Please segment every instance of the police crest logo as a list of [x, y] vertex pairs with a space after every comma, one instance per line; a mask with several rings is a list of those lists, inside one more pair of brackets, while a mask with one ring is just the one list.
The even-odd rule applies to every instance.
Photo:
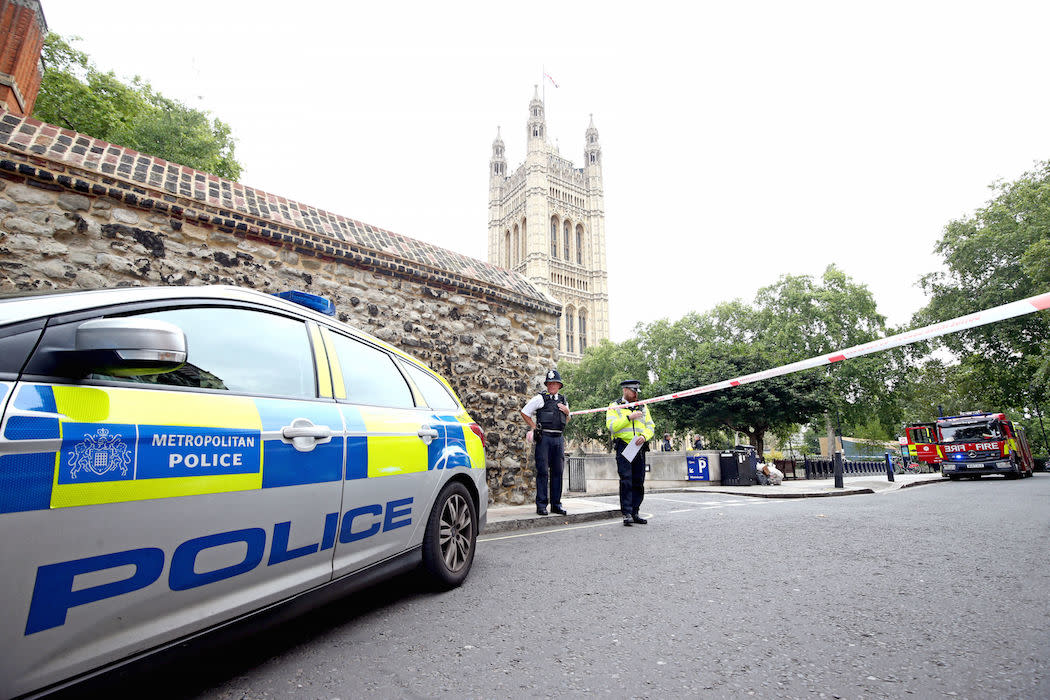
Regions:
[[555, 376], [555, 374], [553, 370], [552, 370], [548, 372], [547, 377], [548, 380], [553, 380]]
[[68, 466], [72, 467], [70, 477], [75, 479], [80, 471], [88, 471], [96, 475], [101, 476], [111, 471], [119, 468], [122, 476], [127, 475], [127, 467], [131, 464], [132, 456], [128, 447], [119, 436], [111, 435], [109, 430], [105, 428], [99, 428], [95, 435], [85, 434], [85, 440], [75, 445], [73, 454], [69, 457]]

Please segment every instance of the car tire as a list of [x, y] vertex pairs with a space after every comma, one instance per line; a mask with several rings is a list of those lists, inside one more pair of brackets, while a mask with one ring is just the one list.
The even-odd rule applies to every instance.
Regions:
[[476, 549], [477, 529], [477, 513], [472, 497], [465, 486], [459, 482], [450, 482], [440, 492], [429, 517], [423, 539], [422, 550], [424, 568], [430, 575], [436, 587], [446, 590], [460, 586], [469, 573]]
[[955, 474], [947, 474], [948, 478], [952, 481], [958, 481], [960, 478], [960, 476]]

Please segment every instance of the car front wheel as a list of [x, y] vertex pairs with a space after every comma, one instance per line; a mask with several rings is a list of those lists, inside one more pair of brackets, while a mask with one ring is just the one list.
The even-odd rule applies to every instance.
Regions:
[[471, 567], [476, 547], [477, 531], [477, 515], [473, 500], [465, 486], [458, 482], [451, 482], [442, 489], [430, 514], [423, 540], [423, 564], [439, 588], [449, 589], [459, 586], [466, 578]]

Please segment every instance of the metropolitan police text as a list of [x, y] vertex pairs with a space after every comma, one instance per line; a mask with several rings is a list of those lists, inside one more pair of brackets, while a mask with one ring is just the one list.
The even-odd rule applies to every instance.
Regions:
[[[152, 441], [152, 447], [203, 447], [226, 448], [255, 448], [256, 436], [226, 435], [161, 434], [154, 434]], [[242, 453], [211, 453], [211, 461], [208, 454], [196, 455], [192, 454], [186, 455], [171, 453], [169, 457], [169, 468], [182, 464], [189, 468], [217, 466], [229, 467], [242, 465]]]

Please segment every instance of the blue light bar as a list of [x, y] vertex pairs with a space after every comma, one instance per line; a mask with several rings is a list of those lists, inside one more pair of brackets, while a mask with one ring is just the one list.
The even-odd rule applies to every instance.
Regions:
[[287, 300], [302, 306], [319, 312], [329, 316], [335, 316], [335, 310], [334, 303], [330, 300], [324, 297], [296, 290], [290, 290], [288, 291], [273, 293], [274, 296]]

